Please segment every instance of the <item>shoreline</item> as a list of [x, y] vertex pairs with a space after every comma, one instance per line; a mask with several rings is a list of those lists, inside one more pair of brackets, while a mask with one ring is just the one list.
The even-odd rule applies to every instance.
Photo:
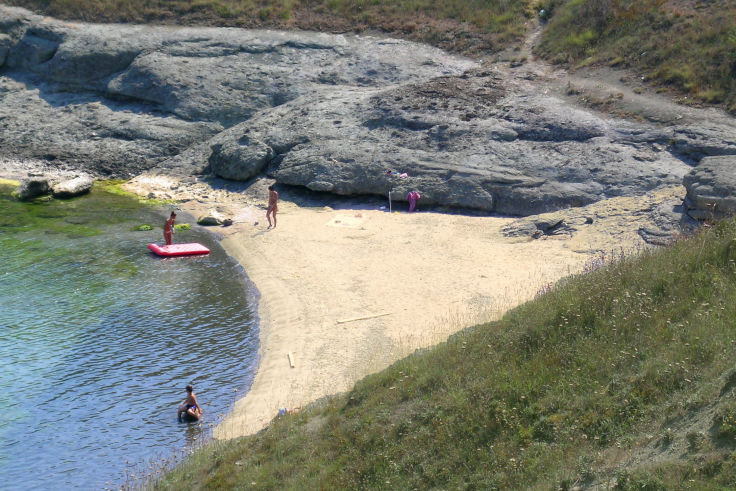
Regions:
[[508, 310], [532, 298], [542, 288], [580, 270], [601, 251], [632, 250], [645, 246], [637, 231], [652, 223], [645, 211], [684, 196], [683, 187], [660, 189], [642, 196], [609, 199], [578, 209], [561, 210], [571, 221], [594, 215], [593, 223], [577, 229], [572, 235], [546, 236], [536, 240], [505, 237], [502, 228], [518, 218], [469, 215], [431, 211], [406, 212], [407, 203], [397, 204], [401, 211], [392, 213], [382, 210], [378, 200], [316, 196], [306, 199], [293, 190], [281, 192], [277, 229], [266, 230], [265, 207], [269, 180], [241, 183], [190, 182], [171, 177], [144, 175], [128, 181], [122, 188], [141, 197], [175, 200], [177, 207], [194, 218], [210, 213], [234, 218], [232, 226], [211, 228], [227, 254], [241, 265], [258, 292], [259, 360], [250, 388], [212, 432], [215, 439], [228, 439], [255, 433], [266, 427], [282, 408], [297, 409], [323, 397], [347, 391], [361, 378], [384, 368], [418, 349], [431, 347], [463, 328], [498, 318]]
[[[216, 439], [226, 439], [255, 433], [265, 427], [281, 409], [299, 408], [322, 397], [347, 391], [360, 379], [383, 368], [416, 350], [442, 342], [451, 334], [470, 325], [497, 318], [509, 308], [533, 297], [542, 286], [581, 269], [588, 256], [564, 250], [563, 241], [551, 241], [549, 251], [539, 251], [535, 244], [502, 240], [500, 228], [514, 219], [439, 214], [432, 212], [390, 214], [381, 210], [335, 209], [307, 210], [283, 201], [280, 206], [281, 228], [269, 231], [248, 224], [227, 232], [221, 243], [227, 253], [242, 265], [261, 295], [258, 307], [260, 338], [260, 362], [250, 389], [212, 433]], [[506, 250], [498, 254], [474, 245], [462, 255], [452, 249], [455, 244], [472, 242], [472, 236]], [[485, 253], [495, 256], [481, 273], [477, 271], [480, 260]], [[404, 237], [404, 232], [419, 231], [418, 236]], [[544, 268], [532, 258], [536, 257], [549, 266]], [[530, 263], [540, 266], [538, 270], [528, 267]], [[480, 234], [476, 228], [488, 229]]]
[[131, 180], [125, 188], [143, 196], [184, 198], [178, 207], [195, 217], [213, 213], [234, 218], [234, 225], [215, 229], [227, 254], [240, 263], [259, 292], [259, 363], [250, 389], [212, 432], [215, 439], [228, 439], [255, 433], [266, 427], [282, 408], [296, 409], [322, 398], [349, 390], [361, 378], [384, 368], [415, 350], [435, 345], [465, 327], [499, 318], [506, 311], [534, 297], [541, 288], [582, 270], [585, 264], [601, 253], [646, 247], [637, 230], [652, 223], [644, 212], [685, 195], [682, 187], [660, 189], [643, 196], [608, 199], [583, 208], [560, 211], [574, 217], [595, 216], [595, 222], [571, 235], [547, 236], [535, 240], [504, 237], [501, 229], [518, 218], [455, 214], [425, 211], [406, 213], [406, 203], [399, 203], [400, 213], [381, 210], [377, 200], [353, 198], [327, 199], [327, 204], [292, 195], [293, 189], [281, 192], [277, 229], [266, 230], [265, 208], [268, 180], [226, 188], [202, 183], [186, 186], [172, 179], [147, 176]]

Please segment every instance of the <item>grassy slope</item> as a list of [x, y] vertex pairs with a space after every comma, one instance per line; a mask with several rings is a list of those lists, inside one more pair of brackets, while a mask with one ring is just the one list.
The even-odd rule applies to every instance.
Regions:
[[[162, 489], [239, 488], [254, 485], [266, 489], [455, 489], [548, 489], [592, 482], [617, 483], [624, 489], [670, 488], [717, 489], [736, 486], [736, 369], [736, 222], [731, 220], [662, 251], [650, 252], [568, 280], [545, 295], [508, 313], [501, 321], [464, 330], [435, 349], [413, 355], [358, 383], [353, 391], [274, 421], [268, 429], [252, 437], [213, 444], [196, 454], [155, 486]], [[648, 448], [653, 455], [636, 458]]]
[[696, 101], [722, 104], [732, 112], [736, 112], [736, 2], [726, 0], [546, 0], [546, 7], [553, 12], [546, 30], [540, 53], [553, 60], [575, 64], [604, 63], [633, 67], [644, 73], [646, 77], [677, 89]]
[[736, 113], [736, 4], [731, 0], [442, 0], [253, 0], [4, 0], [7, 4], [24, 6], [60, 18], [104, 22], [146, 22], [221, 25], [247, 27], [295, 28], [329, 31], [349, 31], [376, 30], [471, 55], [494, 52], [516, 44], [524, 35], [528, 21], [543, 7], [550, 14], [539, 53], [554, 61], [572, 65], [603, 63], [630, 67], [644, 73], [650, 80], [688, 96], [683, 102], [705, 102], [718, 104]]

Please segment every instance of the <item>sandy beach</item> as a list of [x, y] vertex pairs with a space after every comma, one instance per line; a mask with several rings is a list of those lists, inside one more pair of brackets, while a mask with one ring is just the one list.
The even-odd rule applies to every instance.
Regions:
[[[226, 251], [242, 265], [260, 294], [258, 309], [260, 333], [259, 366], [250, 390], [214, 430], [215, 438], [224, 439], [251, 434], [265, 428], [281, 408], [298, 409], [324, 396], [349, 390], [360, 378], [380, 370], [417, 349], [435, 345], [465, 327], [499, 318], [505, 311], [534, 297], [541, 288], [582, 270], [585, 264], [603, 252], [631, 251], [645, 246], [638, 230], [653, 225], [647, 211], [682, 201], [685, 191], [683, 187], [663, 188], [643, 196], [608, 199], [585, 207], [556, 212], [571, 224], [580, 224], [572, 234], [552, 235], [536, 239], [504, 237], [503, 228], [517, 219], [423, 210], [408, 214], [406, 203], [396, 203], [392, 214], [379, 198], [358, 199], [312, 196], [281, 190], [277, 227], [268, 229], [265, 214], [268, 180], [244, 184], [143, 175], [131, 180], [123, 187], [143, 197], [174, 200], [181, 209], [195, 217], [215, 215], [235, 220], [230, 227], [211, 227]], [[21, 178], [8, 165], [3, 177], [13, 179]]]
[[196, 217], [211, 214], [235, 218], [232, 226], [214, 228], [227, 252], [241, 263], [260, 293], [260, 361], [252, 387], [214, 431], [215, 438], [224, 439], [251, 434], [265, 427], [277, 414], [280, 408], [297, 409], [323, 396], [349, 390], [358, 379], [382, 369], [417, 349], [437, 344], [464, 327], [500, 317], [504, 311], [532, 298], [544, 286], [579, 271], [599, 251], [628, 250], [643, 245], [637, 231], [643, 224], [634, 211], [649, 208], [684, 195], [683, 188], [664, 189], [643, 197], [610, 199], [571, 212], [570, 222], [583, 215], [595, 217], [593, 223], [572, 235], [546, 236], [536, 240], [504, 237], [502, 228], [516, 219], [424, 211], [406, 213], [407, 203], [398, 203], [392, 214], [375, 200], [339, 200], [326, 207], [317, 201], [290, 200], [282, 190], [276, 229], [268, 229], [265, 217], [266, 182], [244, 192], [201, 184], [187, 186], [165, 178], [140, 177], [126, 186], [140, 195], [183, 199], [181, 208]]

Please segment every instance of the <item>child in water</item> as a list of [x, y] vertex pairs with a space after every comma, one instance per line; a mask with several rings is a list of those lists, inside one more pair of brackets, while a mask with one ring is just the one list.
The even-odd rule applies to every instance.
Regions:
[[182, 402], [178, 409], [178, 413], [177, 418], [181, 422], [182, 418], [182, 414], [186, 413], [189, 416], [193, 419], [198, 420], [201, 416], [203, 412], [201, 408], [198, 403], [196, 396], [193, 392], [193, 388], [190, 384], [186, 386], [187, 395], [186, 399]]
[[166, 220], [163, 230], [165, 242], [167, 246], [172, 244], [172, 235], [174, 231], [174, 227], [176, 215], [176, 213], [172, 211], [169, 219]]

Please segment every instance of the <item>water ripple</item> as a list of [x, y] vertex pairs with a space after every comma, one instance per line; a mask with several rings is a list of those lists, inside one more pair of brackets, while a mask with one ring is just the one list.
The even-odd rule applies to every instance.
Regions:
[[[0, 481], [5, 489], [37, 489], [102, 488], [107, 481], [120, 483], [128, 460], [138, 465], [186, 445], [201, 434], [175, 422], [176, 405], [185, 397], [184, 384], [193, 383], [209, 419], [205, 423], [216, 423], [215, 415], [225, 413], [234, 401], [234, 387], [242, 394], [251, 382], [257, 354], [257, 340], [254, 296], [241, 268], [226, 256], [212, 238], [191, 230], [187, 238], [207, 244], [213, 250], [210, 256], [163, 260], [146, 253], [146, 242], [158, 240], [158, 233], [126, 232], [131, 226], [117, 224], [95, 236], [34, 233], [0, 234], [0, 245], [5, 251], [0, 279], [0, 384], [6, 397], [0, 403], [0, 410], [8, 416], [0, 421]], [[160, 218], [143, 209], [134, 219], [138, 223], [154, 222]]]

